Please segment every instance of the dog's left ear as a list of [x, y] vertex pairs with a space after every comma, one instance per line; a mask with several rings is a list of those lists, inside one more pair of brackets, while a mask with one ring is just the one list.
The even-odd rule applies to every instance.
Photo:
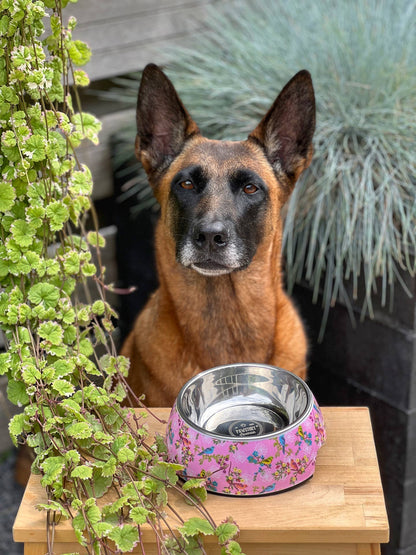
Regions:
[[315, 128], [315, 100], [311, 76], [308, 71], [302, 70], [293, 77], [285, 86], [270, 109], [253, 132], [249, 135], [249, 139], [253, 139], [262, 146], [269, 161], [277, 175], [284, 173], [289, 181], [288, 185], [291, 190], [302, 171], [308, 167], [311, 161], [313, 152], [312, 139]]

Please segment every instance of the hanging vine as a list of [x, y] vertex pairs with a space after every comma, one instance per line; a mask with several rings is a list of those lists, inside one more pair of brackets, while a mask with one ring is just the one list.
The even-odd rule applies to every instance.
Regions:
[[[0, 373], [8, 376], [8, 398], [24, 409], [9, 422], [10, 434], [15, 444], [24, 443], [33, 448], [36, 456], [33, 466], [48, 494], [48, 501], [36, 508], [46, 511], [52, 527], [56, 514], [71, 519], [77, 540], [87, 553], [126, 553], [139, 544], [144, 551], [141, 528], [145, 525], [153, 530], [160, 553], [203, 553], [202, 535], [216, 535], [223, 553], [242, 553], [234, 538], [239, 530], [231, 518], [217, 526], [201, 503], [206, 497], [203, 479], [191, 480], [181, 487], [178, 476], [183, 467], [167, 462], [163, 439], [150, 440], [146, 425], [147, 410], [135, 411], [125, 406], [142, 406], [129, 389], [126, 380], [130, 360], [117, 355], [112, 336], [116, 314], [106, 299], [106, 273], [99, 253], [106, 243], [98, 231], [86, 231], [86, 219], [93, 211], [91, 206], [92, 178], [89, 169], [78, 161], [76, 149], [85, 139], [97, 143], [101, 124], [93, 115], [74, 109], [73, 99], [78, 100], [77, 87], [89, 85], [88, 76], [81, 68], [92, 55], [85, 43], [71, 37], [77, 21], [71, 16], [65, 23], [63, 11], [69, 0], [1, 0], [0, 23], [1, 58], [0, 65], [1, 182], [0, 189], [0, 325], [6, 339], [7, 351], [0, 354]], [[176, 531], [170, 527], [168, 515], [173, 509], [169, 501], [170, 490], [178, 492], [194, 505], [197, 515], [185, 522]], [[96, 301], [82, 302], [82, 287], [94, 283], [97, 290]], [[45, 39], [44, 18], [49, 18], [49, 29]], [[99, 505], [96, 500], [111, 491]], [[48, 537], [48, 549], [51, 554], [53, 549]]]

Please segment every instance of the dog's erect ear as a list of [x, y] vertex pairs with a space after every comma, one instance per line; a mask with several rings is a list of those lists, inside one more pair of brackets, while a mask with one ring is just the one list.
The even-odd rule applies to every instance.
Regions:
[[142, 163], [147, 173], [151, 175], [163, 171], [180, 152], [187, 138], [194, 134], [199, 133], [199, 129], [184, 107], [173, 85], [159, 67], [153, 64], [149, 64], [144, 69], [138, 94], [137, 109], [137, 122], [136, 155]]
[[290, 188], [292, 187], [303, 170], [309, 166], [313, 154], [312, 139], [315, 127], [315, 103], [314, 92], [311, 77], [308, 71], [302, 70], [293, 77], [285, 86], [270, 109], [256, 128], [250, 135], [248, 139], [253, 139], [261, 145], [265, 151], [267, 157], [273, 168], [278, 175], [284, 172], [288, 179]]

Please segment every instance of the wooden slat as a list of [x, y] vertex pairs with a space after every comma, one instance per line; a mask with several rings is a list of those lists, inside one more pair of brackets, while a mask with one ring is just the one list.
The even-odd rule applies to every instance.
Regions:
[[[278, 545], [253, 544], [244, 546], [244, 551], [245, 555], [347, 555], [379, 555], [380, 551], [379, 546], [372, 544], [310, 544], [305, 548], [305, 544], [282, 544]], [[73, 552], [76, 552], [82, 555], [87, 552], [75, 542], [70, 544], [62, 544], [54, 546], [54, 555], [61, 555]], [[38, 543], [36, 544], [27, 544], [23, 555], [44, 555], [47, 551], [47, 544]], [[148, 555], [160, 555], [160, 552], [155, 544], [144, 544], [144, 552]], [[205, 546], [207, 555], [218, 555], [219, 551], [219, 546]], [[130, 553], [137, 554], [142, 554], [142, 550], [136, 548]]]
[[151, 0], [116, 0], [87, 0], [67, 7], [67, 16], [72, 14], [78, 19], [78, 24], [73, 34], [74, 39], [84, 40], [92, 48], [93, 56], [86, 68], [91, 80], [102, 79], [141, 69], [150, 60], [161, 64], [170, 58], [172, 46], [181, 42], [184, 38], [197, 32], [205, 16], [207, 6], [212, 0], [159, 0], [155, 2]]
[[160, 13], [169, 14], [172, 10], [183, 9], [193, 10], [198, 9], [202, 5], [210, 3], [213, 0], [116, 0], [82, 0], [67, 7], [66, 12], [69, 15], [74, 15], [78, 21], [77, 27], [82, 30], [82, 28], [100, 25], [104, 22], [116, 20], [121, 18], [127, 20], [133, 16], [143, 16]]
[[141, 70], [149, 63], [155, 63], [162, 66], [170, 61], [176, 48], [183, 44], [184, 38], [182, 34], [179, 35], [159, 37], [152, 42], [147, 40], [143, 42], [139, 41], [129, 44], [123, 48], [119, 47], [115, 47], [110, 51], [95, 51], [91, 60], [85, 68], [86, 71], [91, 81], [96, 81], [113, 77]]
[[[87, 42], [94, 53], [106, 52], [110, 54], [118, 49], [127, 49], [136, 44], [145, 44], [156, 40], [160, 40], [164, 37], [178, 36], [191, 33], [200, 25], [189, 7], [180, 6], [165, 12], [159, 11], [132, 13], [114, 18], [96, 21], [87, 26], [79, 26], [78, 33], [74, 33], [74, 37], [81, 38]], [[193, 5], [191, 10], [199, 11], [197, 5]]]

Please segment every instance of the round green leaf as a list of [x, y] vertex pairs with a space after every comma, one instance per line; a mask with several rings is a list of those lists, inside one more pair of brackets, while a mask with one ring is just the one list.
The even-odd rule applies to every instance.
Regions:
[[24, 412], [16, 415], [10, 420], [9, 425], [9, 432], [13, 442], [16, 447], [18, 442], [18, 437], [25, 431], [29, 429], [29, 427], [26, 423], [26, 418]]
[[40, 465], [43, 470], [45, 474], [42, 480], [42, 485], [46, 486], [51, 484], [57, 480], [63, 469], [65, 465], [65, 458], [62, 456], [52, 456], [44, 460]]
[[7, 394], [10, 401], [14, 404], [20, 407], [26, 405], [29, 401], [29, 397], [26, 391], [26, 385], [22, 382], [13, 380], [9, 380], [7, 387]]
[[44, 322], [39, 326], [38, 330], [39, 336], [49, 342], [53, 345], [58, 346], [62, 343], [63, 335], [63, 330], [61, 326], [55, 322]]
[[75, 392], [75, 388], [73, 384], [72, 385], [69, 381], [62, 379], [56, 379], [52, 384], [53, 389], [58, 392], [59, 395], [66, 397], [70, 397]]
[[138, 531], [136, 527], [131, 525], [123, 525], [125, 526], [114, 528], [107, 537], [114, 541], [118, 549], [122, 552], [126, 552], [131, 551], [138, 542], [139, 538]]
[[106, 477], [113, 476], [116, 470], [116, 462], [117, 462], [114, 456], [111, 456], [103, 466], [102, 465], [101, 471], [102, 475]]
[[226, 522], [221, 524], [216, 528], [215, 533], [219, 540], [219, 544], [223, 544], [236, 536], [238, 532], [238, 528], [237, 525], [231, 522]]
[[79, 40], [74, 40], [69, 43], [67, 49], [68, 47], [68, 53], [71, 59], [75, 65], [80, 66], [85, 65], [89, 60], [91, 56], [91, 51], [87, 45], [83, 42]]
[[105, 247], [105, 238], [97, 232], [92, 232], [92, 231], [87, 234], [87, 240], [89, 244], [95, 247], [101, 247], [101, 248]]
[[80, 70], [75, 70], [74, 73], [74, 80], [76, 85], [84, 87], [84, 86], [88, 86], [90, 82], [90, 80], [88, 76], [84, 71]]
[[80, 455], [78, 451], [74, 449], [71, 449], [65, 453], [65, 458], [66, 460], [74, 463], [77, 464], [80, 462]]
[[54, 308], [58, 303], [60, 297], [60, 293], [58, 288], [51, 284], [41, 282], [33, 285], [29, 291], [28, 296], [29, 300], [35, 305], [43, 304], [47, 308]]
[[92, 436], [92, 430], [89, 424], [85, 422], [78, 422], [70, 425], [66, 428], [67, 433], [72, 437], [79, 439], [84, 439], [88, 438]]
[[36, 384], [37, 380], [41, 379], [41, 374], [39, 370], [35, 365], [31, 364], [27, 364], [23, 367], [22, 372], [22, 376], [23, 380], [26, 384], [31, 385]]
[[102, 125], [100, 121], [93, 115], [88, 113], [83, 112], [82, 114], [78, 113], [73, 116], [72, 121], [75, 124], [77, 132], [81, 134], [81, 136], [91, 140], [94, 144], [98, 144], [98, 134], [101, 129]]
[[54, 201], [47, 206], [46, 210], [46, 214], [50, 221], [50, 227], [52, 231], [58, 231], [62, 229], [63, 225], [69, 218], [69, 211], [67, 207], [63, 203], [58, 201]]
[[71, 477], [74, 478], [79, 478], [83, 480], [86, 480], [92, 478], [92, 468], [88, 466], [84, 465], [80, 465], [75, 468], [74, 469], [71, 473]]
[[65, 376], [72, 373], [73, 372], [75, 368], [75, 364], [71, 361], [65, 360], [58, 360], [53, 363], [53, 367], [55, 371], [56, 376], [60, 377]]
[[92, 192], [93, 185], [91, 171], [83, 165], [83, 171], [74, 171], [72, 174], [69, 185], [69, 190], [72, 194], [79, 195], [90, 195]]
[[3, 181], [0, 184], [0, 211], [5, 212], [11, 209], [13, 205], [16, 195], [15, 190], [11, 184]]
[[140, 525], [144, 524], [149, 516], [153, 516], [155, 514], [150, 511], [146, 509], [143, 507], [135, 507], [131, 509], [129, 517], [137, 524]]
[[24, 220], [19, 219], [14, 222], [11, 227], [11, 231], [14, 239], [20, 247], [27, 247], [32, 244], [33, 240], [33, 230], [31, 224], [30, 224]]
[[70, 345], [74, 343], [77, 337], [77, 330], [75, 326], [71, 325], [70, 325], [64, 329], [63, 339], [66, 344]]
[[46, 155], [45, 150], [45, 143], [44, 139], [40, 135], [34, 134], [25, 141], [23, 150], [27, 158], [28, 158], [36, 162], [40, 161], [44, 159]]
[[189, 536], [195, 536], [199, 534], [210, 535], [214, 534], [214, 530], [212, 526], [208, 521], [198, 517], [192, 517], [187, 520], [179, 530], [182, 536], [186, 537]]
[[78, 274], [78, 273], [80, 269], [80, 258], [79, 254], [75, 251], [67, 252], [64, 256], [64, 267], [65, 271], [69, 274]]

